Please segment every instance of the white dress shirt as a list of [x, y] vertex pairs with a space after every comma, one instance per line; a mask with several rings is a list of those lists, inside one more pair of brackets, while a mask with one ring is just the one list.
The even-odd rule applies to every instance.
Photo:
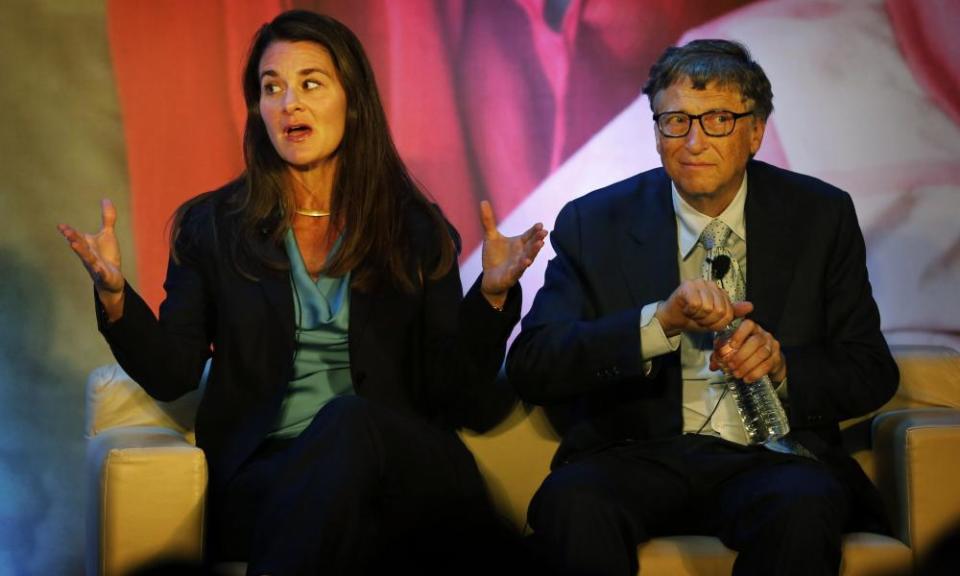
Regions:
[[[723, 392], [723, 372], [710, 370], [709, 361], [713, 338], [713, 333], [683, 333], [668, 339], [654, 315], [660, 302], [644, 305], [641, 312], [641, 356], [649, 371], [650, 359], [680, 349], [683, 381], [683, 432], [716, 435], [734, 442], [746, 444], [746, 436], [731, 394]], [[681, 281], [702, 278], [701, 269], [706, 250], [698, 242], [701, 232], [714, 219], [699, 212], [682, 199], [674, 186], [672, 186], [673, 204], [677, 222], [678, 252], [677, 256]], [[733, 231], [725, 247], [738, 262], [745, 281], [747, 272], [746, 251], [746, 232], [744, 210], [748, 182], [745, 175], [738, 191], [730, 204], [717, 218], [724, 222]]]

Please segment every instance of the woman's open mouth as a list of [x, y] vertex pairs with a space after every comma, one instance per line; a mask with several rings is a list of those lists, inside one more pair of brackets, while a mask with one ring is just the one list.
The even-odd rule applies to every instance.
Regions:
[[303, 141], [311, 135], [313, 131], [307, 124], [293, 124], [284, 128], [284, 136], [288, 141], [297, 142]]

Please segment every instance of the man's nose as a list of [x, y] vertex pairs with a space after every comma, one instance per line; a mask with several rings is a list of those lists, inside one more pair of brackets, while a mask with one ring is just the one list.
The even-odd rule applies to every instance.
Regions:
[[685, 146], [690, 152], [697, 153], [701, 152], [707, 148], [707, 135], [704, 133], [699, 121], [692, 119], [690, 128], [688, 133], [685, 137]]

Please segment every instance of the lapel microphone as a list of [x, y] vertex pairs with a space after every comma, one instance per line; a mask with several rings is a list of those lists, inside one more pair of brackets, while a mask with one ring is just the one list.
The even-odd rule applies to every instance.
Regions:
[[722, 280], [726, 275], [730, 268], [731, 264], [730, 257], [726, 255], [722, 254], [708, 260], [711, 266], [711, 276], [713, 280]]

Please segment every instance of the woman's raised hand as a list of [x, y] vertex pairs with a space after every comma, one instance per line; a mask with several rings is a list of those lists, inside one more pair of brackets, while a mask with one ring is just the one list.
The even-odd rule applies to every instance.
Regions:
[[121, 263], [120, 250], [114, 230], [116, 219], [116, 210], [111, 201], [104, 198], [101, 202], [102, 222], [100, 230], [95, 234], [82, 233], [65, 224], [58, 224], [57, 228], [80, 259], [93, 281], [100, 299], [106, 308], [111, 319], [115, 319], [113, 312], [116, 306], [122, 303], [122, 298], [125, 281], [121, 271]]
[[505, 302], [508, 290], [517, 282], [524, 272], [532, 263], [543, 245], [547, 232], [541, 223], [536, 223], [519, 236], [505, 237], [499, 232], [491, 205], [486, 201], [482, 201], [480, 207], [484, 236], [482, 251], [483, 280], [481, 286], [482, 293], [492, 305], [499, 308]]

